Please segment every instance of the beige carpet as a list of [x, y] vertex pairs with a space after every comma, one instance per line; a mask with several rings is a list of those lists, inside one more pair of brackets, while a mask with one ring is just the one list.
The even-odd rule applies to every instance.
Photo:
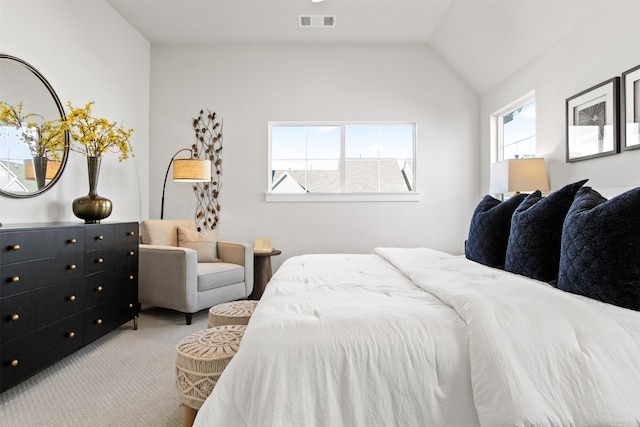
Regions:
[[207, 327], [207, 309], [194, 315], [192, 325], [186, 326], [184, 315], [173, 311], [154, 308], [142, 310], [139, 320], [139, 330], [133, 331], [133, 321], [122, 326], [111, 333], [0, 395], [0, 423], [1, 427], [115, 426], [181, 426], [183, 412], [175, 386], [175, 346], [184, 336]]

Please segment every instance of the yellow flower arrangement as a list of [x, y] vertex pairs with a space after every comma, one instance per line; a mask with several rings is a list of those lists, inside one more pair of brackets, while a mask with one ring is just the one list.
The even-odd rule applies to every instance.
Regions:
[[74, 108], [70, 101], [67, 104], [70, 110], [64, 123], [64, 128], [69, 131], [71, 137], [71, 141], [69, 145], [70, 150], [83, 154], [88, 157], [102, 157], [102, 155], [109, 151], [119, 152], [119, 162], [133, 156], [132, 147], [129, 141], [134, 129], [126, 129], [104, 118], [97, 118], [92, 116], [92, 106], [94, 102], [87, 103], [84, 108]]
[[[41, 115], [33, 113], [22, 114], [23, 104], [19, 103], [14, 106], [10, 105], [5, 102], [0, 102], [0, 125], [12, 127], [21, 132], [21, 138], [28, 147], [32, 156], [49, 157], [54, 160], [59, 160], [61, 149], [65, 147], [66, 142], [63, 126], [60, 121], [48, 121], [43, 119]], [[43, 122], [39, 123], [35, 120], [41, 120]]]
[[[51, 121], [45, 120], [37, 128], [39, 145], [45, 148], [46, 152], [50, 153], [49, 157], [53, 160], [59, 161], [60, 157], [61, 149], [67, 145], [66, 135], [62, 124], [60, 120]], [[46, 153], [43, 153], [42, 156], [46, 156]]]

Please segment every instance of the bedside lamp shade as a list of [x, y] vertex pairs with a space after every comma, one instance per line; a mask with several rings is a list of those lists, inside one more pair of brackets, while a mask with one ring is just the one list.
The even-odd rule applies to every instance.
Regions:
[[211, 160], [187, 159], [176, 159], [173, 163], [173, 181], [192, 182], [198, 182], [209, 181], [211, 178]]
[[493, 164], [491, 168], [490, 187], [489, 193], [502, 193], [531, 192], [537, 190], [544, 192], [548, 192], [550, 188], [543, 158], [530, 158], [526, 159], [512, 159], [500, 161]]

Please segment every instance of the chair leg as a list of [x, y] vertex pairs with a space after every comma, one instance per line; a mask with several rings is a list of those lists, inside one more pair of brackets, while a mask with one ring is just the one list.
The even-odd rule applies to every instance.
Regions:
[[193, 313], [185, 313], [186, 320], [186, 324], [191, 326], [192, 320]]
[[197, 410], [188, 406], [184, 405], [183, 423], [183, 427], [192, 427], [195, 420], [195, 418], [197, 414]]

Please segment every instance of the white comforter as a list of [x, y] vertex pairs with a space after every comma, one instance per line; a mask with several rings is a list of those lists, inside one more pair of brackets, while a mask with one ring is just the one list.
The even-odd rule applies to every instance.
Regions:
[[383, 249], [370, 255], [309, 255], [288, 259], [274, 275], [247, 328], [239, 350], [197, 416], [195, 426], [475, 426], [532, 425], [539, 426], [640, 426], [640, 317], [638, 313], [570, 295], [538, 282], [476, 264], [461, 258], [426, 249]]

